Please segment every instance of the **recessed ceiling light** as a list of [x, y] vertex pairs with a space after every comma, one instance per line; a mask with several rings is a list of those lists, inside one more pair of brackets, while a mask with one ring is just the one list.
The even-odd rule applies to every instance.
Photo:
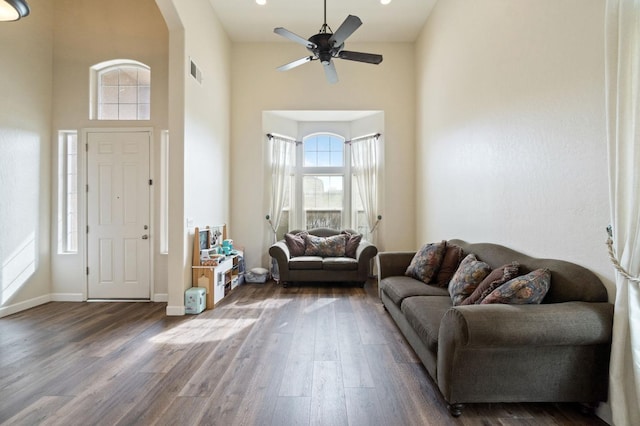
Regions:
[[259, 5], [264, 5], [266, 4], [266, 0], [256, 0], [256, 3]]
[[391, 3], [391, 0], [380, 0], [380, 3], [383, 5], [387, 5]]

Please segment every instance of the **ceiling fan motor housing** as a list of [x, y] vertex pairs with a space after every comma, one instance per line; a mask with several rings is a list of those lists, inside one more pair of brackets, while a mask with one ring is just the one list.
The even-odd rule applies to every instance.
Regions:
[[320, 59], [321, 63], [326, 64], [330, 61], [332, 57], [337, 57], [344, 43], [339, 46], [334, 47], [330, 39], [333, 35], [330, 33], [319, 33], [309, 38], [310, 42], [317, 46], [314, 48], [308, 48], [314, 55]]

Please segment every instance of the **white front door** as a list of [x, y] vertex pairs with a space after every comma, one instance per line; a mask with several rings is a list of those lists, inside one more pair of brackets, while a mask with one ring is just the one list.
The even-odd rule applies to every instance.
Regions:
[[150, 299], [150, 194], [149, 157], [151, 132], [147, 131], [87, 132], [87, 241], [88, 299]]

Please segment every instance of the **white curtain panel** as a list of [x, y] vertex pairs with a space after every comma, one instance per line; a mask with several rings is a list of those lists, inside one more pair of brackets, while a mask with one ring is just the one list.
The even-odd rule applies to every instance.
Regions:
[[[606, 17], [606, 75], [607, 129], [609, 160], [611, 223], [613, 230], [613, 247], [618, 263], [633, 278], [640, 276], [640, 44], [640, 0], [607, 0]], [[616, 426], [640, 425], [640, 296], [639, 283], [616, 272], [616, 290], [610, 374], [610, 399], [613, 421]]]
[[[351, 140], [352, 171], [355, 177], [366, 217], [369, 231], [372, 231], [377, 219], [378, 211], [377, 197], [378, 179], [378, 135], [373, 135], [357, 139]], [[375, 234], [368, 237], [375, 243]]]
[[[281, 219], [285, 198], [285, 191], [287, 190], [292, 168], [295, 145], [295, 140], [278, 136], [271, 136], [270, 141], [271, 187], [270, 208], [270, 213], [273, 229], [277, 230]], [[274, 242], [278, 239], [274, 230], [273, 234]]]

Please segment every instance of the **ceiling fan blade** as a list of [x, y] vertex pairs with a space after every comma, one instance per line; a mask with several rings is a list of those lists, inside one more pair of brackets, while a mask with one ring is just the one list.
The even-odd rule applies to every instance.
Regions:
[[295, 67], [299, 66], [312, 60], [313, 60], [313, 56], [308, 56], [291, 62], [281, 66], [276, 69], [279, 71], [286, 71]]
[[325, 73], [326, 78], [329, 83], [334, 84], [338, 82], [338, 78], [336, 69], [334, 64], [332, 60], [328, 62], [323, 62], [323, 66]]
[[301, 44], [310, 49], [313, 49], [317, 47], [315, 43], [313, 43], [294, 33], [282, 27], [276, 27], [273, 32], [295, 42]]
[[339, 52], [338, 56], [339, 58], [348, 60], [368, 63], [373, 64], [377, 64], [381, 63], [383, 59], [382, 55], [377, 54], [363, 53], [361, 52], [345, 51], [344, 50]]
[[342, 45], [346, 39], [362, 25], [362, 21], [357, 16], [349, 15], [333, 35], [330, 37], [329, 41], [332, 47], [337, 47]]

